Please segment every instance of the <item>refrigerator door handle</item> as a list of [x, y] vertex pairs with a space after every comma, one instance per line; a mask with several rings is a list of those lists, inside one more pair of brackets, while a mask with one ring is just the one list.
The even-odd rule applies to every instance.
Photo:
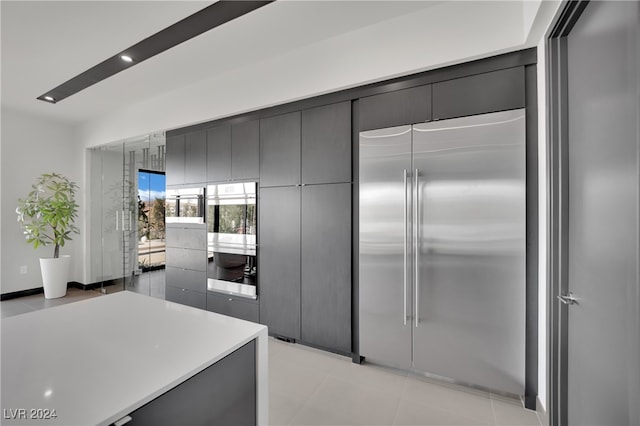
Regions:
[[404, 169], [404, 207], [403, 211], [404, 217], [404, 243], [403, 250], [404, 254], [403, 259], [404, 264], [403, 277], [403, 324], [406, 325], [407, 323], [407, 278], [408, 280], [407, 268], [408, 264], [407, 259], [408, 254], [407, 251], [408, 227], [407, 213], [408, 207], [408, 197], [407, 193], [408, 181], [408, 173], [407, 169]]
[[418, 327], [419, 321], [419, 219], [419, 170], [415, 168], [414, 183], [415, 186], [414, 191], [414, 269], [415, 301], [415, 311], [414, 315], [415, 327]]

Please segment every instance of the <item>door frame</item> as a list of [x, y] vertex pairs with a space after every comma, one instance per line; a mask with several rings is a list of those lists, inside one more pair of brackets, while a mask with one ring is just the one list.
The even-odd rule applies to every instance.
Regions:
[[568, 122], [568, 91], [567, 38], [588, 4], [590, 0], [576, 0], [567, 2], [547, 40], [547, 50], [548, 110], [549, 129], [548, 140], [548, 189], [549, 193], [548, 214], [548, 249], [547, 254], [548, 270], [547, 274], [548, 336], [548, 409], [550, 426], [568, 425], [568, 308], [556, 298], [568, 290]]

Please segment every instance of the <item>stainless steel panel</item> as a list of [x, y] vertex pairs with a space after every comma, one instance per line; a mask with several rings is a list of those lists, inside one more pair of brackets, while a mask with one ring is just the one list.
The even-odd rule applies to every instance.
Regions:
[[413, 368], [466, 383], [520, 395], [524, 394], [525, 352], [525, 111], [521, 109], [428, 123], [413, 126], [413, 168], [417, 170], [415, 194], [417, 201], [415, 211], [416, 288], [416, 312], [413, 349]]
[[[405, 171], [411, 170], [411, 125], [364, 132], [360, 133], [359, 184], [359, 234], [359, 312], [360, 354], [393, 366], [407, 368], [411, 367], [411, 324], [404, 314], [411, 305], [411, 292], [404, 292], [405, 275], [412, 265], [404, 260], [408, 242], [406, 236], [405, 221], [410, 211], [405, 204]], [[411, 186], [408, 182], [406, 190], [411, 192]]]
[[216, 279], [208, 278], [207, 281], [207, 290], [250, 299], [257, 300], [256, 287], [257, 286]]

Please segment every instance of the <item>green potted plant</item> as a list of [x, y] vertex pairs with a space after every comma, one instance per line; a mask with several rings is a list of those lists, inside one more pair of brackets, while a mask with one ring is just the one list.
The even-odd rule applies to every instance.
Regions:
[[78, 185], [62, 175], [57, 173], [45, 173], [38, 178], [26, 198], [18, 200], [18, 206], [16, 210], [18, 221], [24, 230], [26, 241], [36, 247], [54, 245], [53, 258], [40, 258], [44, 291], [46, 299], [65, 297], [69, 273], [70, 256], [66, 255], [60, 256], [60, 247], [64, 246], [65, 242], [71, 240], [71, 233], [80, 233], [74, 222], [77, 217], [78, 206], [75, 200], [75, 195]]

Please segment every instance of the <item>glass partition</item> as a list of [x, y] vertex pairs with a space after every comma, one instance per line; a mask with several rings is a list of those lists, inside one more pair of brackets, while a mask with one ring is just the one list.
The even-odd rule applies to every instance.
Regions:
[[126, 290], [134, 291], [164, 299], [164, 220], [165, 180], [164, 175], [165, 153], [165, 134], [155, 134], [89, 150], [90, 152], [90, 176], [91, 182], [90, 205], [90, 276], [97, 289], [104, 293]]

